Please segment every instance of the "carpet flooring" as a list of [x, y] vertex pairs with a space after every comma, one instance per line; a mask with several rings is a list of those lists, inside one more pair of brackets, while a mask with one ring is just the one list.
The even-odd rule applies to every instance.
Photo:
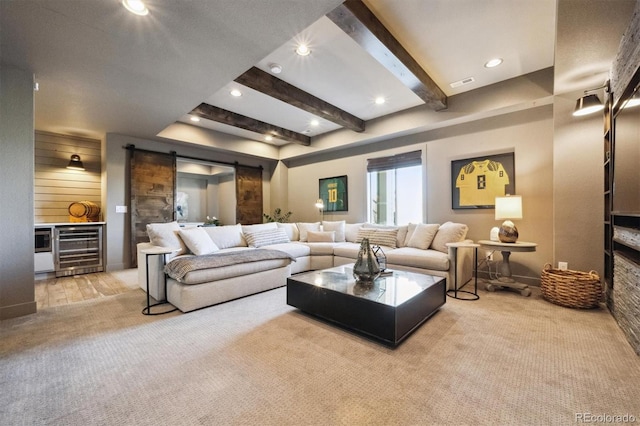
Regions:
[[0, 424], [7, 425], [470, 425], [560, 425], [584, 423], [583, 419], [621, 420], [623, 415], [640, 422], [640, 361], [606, 309], [573, 310], [546, 303], [536, 291], [529, 299], [510, 292], [480, 292], [480, 300], [471, 302], [452, 299], [396, 349], [390, 349], [308, 316], [286, 305], [286, 288], [281, 288], [186, 314], [176, 312], [155, 318], [139, 314], [145, 303], [144, 293], [138, 288], [119, 295], [44, 309], [33, 315], [0, 322]]

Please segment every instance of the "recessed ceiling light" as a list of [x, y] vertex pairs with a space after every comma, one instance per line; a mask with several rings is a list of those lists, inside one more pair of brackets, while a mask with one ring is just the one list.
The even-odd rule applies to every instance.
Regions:
[[235, 97], [239, 97], [243, 95], [242, 94], [240, 90], [236, 89], [232, 89], [230, 92], [231, 96]]
[[269, 68], [273, 74], [278, 74], [282, 72], [282, 66], [278, 64], [274, 63], [270, 63], [272, 64], [269, 64]]
[[122, 3], [125, 8], [132, 13], [137, 15], [142, 16], [148, 15], [149, 11], [145, 5], [141, 0], [122, 0]]
[[316, 127], [314, 126], [319, 126], [319, 120], [315, 119], [314, 119], [310, 121], [310, 125]]
[[499, 66], [501, 63], [502, 65], [503, 59], [501, 58], [494, 58], [485, 63], [484, 66], [487, 68], [491, 68]]
[[268, 142], [273, 140], [273, 137], [270, 135], [266, 135], [264, 138], [264, 140]]
[[375, 104], [380, 105], [384, 104], [386, 101], [387, 100], [383, 97], [382, 96], [375, 98]]
[[306, 56], [310, 54], [311, 52], [310, 48], [305, 44], [299, 44], [295, 51], [298, 55], [302, 56]]
[[200, 120], [200, 118], [196, 116], [190, 116], [190, 120], [194, 122], [199, 122]]

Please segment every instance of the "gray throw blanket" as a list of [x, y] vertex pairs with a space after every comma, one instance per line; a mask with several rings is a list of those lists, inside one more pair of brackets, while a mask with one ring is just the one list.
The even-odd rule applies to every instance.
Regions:
[[245, 250], [188, 257], [174, 259], [165, 266], [164, 271], [166, 274], [180, 282], [188, 272], [205, 269], [215, 268], [250, 262], [256, 262], [264, 260], [283, 259], [290, 259], [295, 262], [296, 259], [284, 252], [278, 250], [266, 249], [256, 249], [254, 250]]

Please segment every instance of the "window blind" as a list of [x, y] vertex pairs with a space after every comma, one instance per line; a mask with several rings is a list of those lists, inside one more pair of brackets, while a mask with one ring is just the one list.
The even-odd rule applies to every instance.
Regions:
[[367, 172], [376, 172], [400, 168], [422, 165], [422, 151], [420, 150], [410, 152], [398, 154], [392, 156], [375, 158], [367, 160]]

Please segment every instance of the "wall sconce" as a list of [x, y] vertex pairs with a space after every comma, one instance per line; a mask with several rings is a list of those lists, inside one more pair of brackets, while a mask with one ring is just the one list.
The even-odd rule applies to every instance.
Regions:
[[323, 221], [323, 217], [324, 203], [322, 199], [317, 199], [315, 205], [319, 210], [319, 211], [321, 222]]
[[576, 105], [572, 116], [582, 116], [597, 112], [605, 108], [604, 106], [596, 94], [589, 94], [590, 92], [594, 92], [604, 88], [606, 93], [609, 88], [609, 80], [604, 85], [594, 89], [585, 90], [583, 96], [576, 101]]
[[79, 155], [77, 154], [72, 154], [69, 162], [66, 168], [74, 170], [85, 170], [84, 166]]
[[500, 241], [504, 243], [515, 243], [519, 236], [517, 228], [511, 219], [522, 219], [522, 197], [517, 195], [511, 196], [508, 195], [504, 197], [496, 197], [495, 202], [495, 220], [504, 220], [499, 230], [498, 236]]

